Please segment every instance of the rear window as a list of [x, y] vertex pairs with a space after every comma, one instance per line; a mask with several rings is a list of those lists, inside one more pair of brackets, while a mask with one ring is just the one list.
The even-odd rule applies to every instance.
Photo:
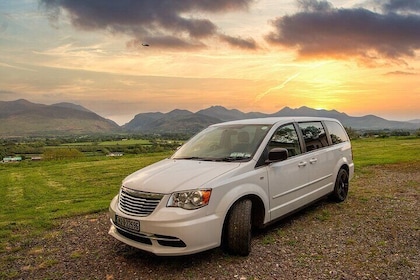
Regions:
[[298, 125], [302, 132], [303, 138], [305, 142], [307, 152], [322, 148], [328, 146], [328, 142], [326, 134], [323, 126], [321, 122], [319, 121], [315, 121], [313, 122], [307, 122], [299, 123]]
[[344, 129], [339, 123], [331, 121], [325, 121], [326, 126], [331, 138], [333, 144], [338, 144], [340, 143], [349, 141], [348, 135]]

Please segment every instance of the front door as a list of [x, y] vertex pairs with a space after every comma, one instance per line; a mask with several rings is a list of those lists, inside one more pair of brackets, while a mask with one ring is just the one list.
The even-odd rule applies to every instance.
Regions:
[[302, 155], [301, 147], [295, 126], [291, 123], [286, 125], [280, 126], [273, 135], [267, 147], [268, 151], [274, 148], [284, 148], [288, 150], [288, 158], [284, 161], [272, 163], [267, 166], [267, 170], [269, 181], [270, 209], [270, 216], [271, 220], [278, 218], [302, 206], [301, 197], [305, 195], [307, 185], [309, 178], [309, 162], [305, 160], [305, 155]]

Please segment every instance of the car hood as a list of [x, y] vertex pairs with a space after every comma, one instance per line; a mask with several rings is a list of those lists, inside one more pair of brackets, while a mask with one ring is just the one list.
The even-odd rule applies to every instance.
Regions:
[[240, 163], [228, 162], [214, 162], [190, 160], [182, 160], [166, 159], [139, 170], [125, 178], [123, 181], [123, 185], [128, 188], [146, 192], [163, 193], [171, 193], [175, 191], [179, 191], [200, 188], [210, 181], [240, 166]]

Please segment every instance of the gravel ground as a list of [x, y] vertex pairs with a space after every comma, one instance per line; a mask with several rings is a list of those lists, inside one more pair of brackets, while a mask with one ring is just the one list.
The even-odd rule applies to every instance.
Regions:
[[419, 219], [420, 177], [420, 163], [369, 167], [359, 172], [351, 183], [349, 198], [343, 203], [337, 204], [324, 200], [306, 209], [263, 230], [256, 231], [252, 241], [252, 253], [247, 257], [239, 257], [227, 255], [219, 248], [191, 256], [179, 257], [158, 257], [127, 246], [108, 235], [109, 221], [106, 213], [101, 213], [77, 217], [60, 221], [58, 226], [35, 240], [29, 240], [23, 244], [10, 244], [9, 252], [1, 256], [1, 260], [8, 259], [6, 279], [214, 279], [420, 279], [420, 223]]

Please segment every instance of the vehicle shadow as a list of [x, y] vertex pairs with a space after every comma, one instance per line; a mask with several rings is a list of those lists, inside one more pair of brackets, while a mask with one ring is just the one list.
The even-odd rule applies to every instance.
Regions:
[[303, 208], [291, 213], [286, 216], [276, 220], [271, 223], [263, 228], [253, 228], [253, 239], [263, 237], [268, 234], [274, 230], [281, 229], [285, 230], [293, 226], [293, 224], [301, 219], [309, 217], [308, 215], [314, 214], [320, 211], [329, 205], [334, 204], [327, 196], [323, 198], [318, 200], [309, 205], [308, 205]]

